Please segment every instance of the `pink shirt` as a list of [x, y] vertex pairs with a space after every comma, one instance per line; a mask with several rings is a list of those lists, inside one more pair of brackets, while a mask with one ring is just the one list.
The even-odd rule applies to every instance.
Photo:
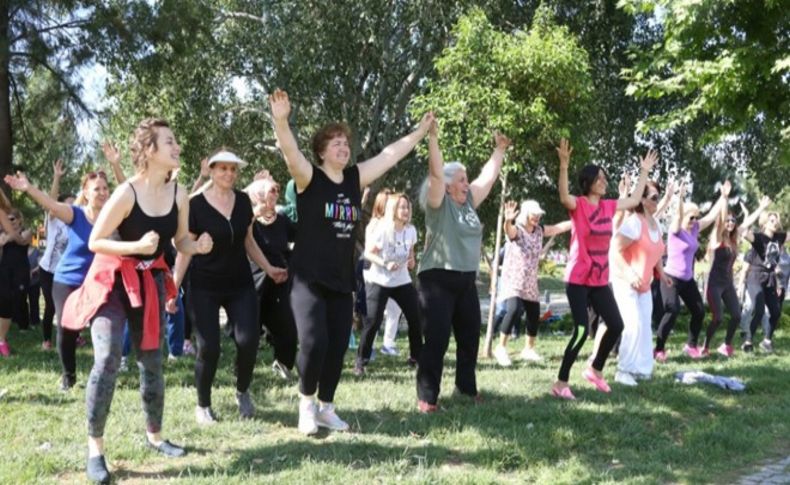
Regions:
[[593, 205], [584, 196], [578, 196], [576, 200], [576, 209], [568, 212], [572, 223], [569, 257], [564, 280], [568, 283], [595, 287], [607, 285], [609, 280], [609, 261], [608, 254], [612, 233], [612, 217], [616, 211], [617, 199], [601, 199], [597, 205]]

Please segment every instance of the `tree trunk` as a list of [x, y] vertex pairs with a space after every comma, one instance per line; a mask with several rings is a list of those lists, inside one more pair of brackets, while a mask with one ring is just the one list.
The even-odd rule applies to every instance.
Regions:
[[487, 328], [483, 356], [486, 358], [492, 358], [492, 346], [494, 327], [494, 320], [496, 309], [497, 286], [499, 269], [499, 254], [503, 229], [504, 208], [506, 196], [507, 182], [507, 171], [502, 177], [500, 202], [497, 220], [497, 225], [495, 245], [495, 250], [493, 259], [490, 290], [490, 303], [487, 324]]
[[11, 172], [13, 148], [11, 113], [10, 70], [10, 33], [9, 3], [4, 1], [0, 3], [0, 188], [10, 197], [10, 189], [2, 180], [5, 175]]

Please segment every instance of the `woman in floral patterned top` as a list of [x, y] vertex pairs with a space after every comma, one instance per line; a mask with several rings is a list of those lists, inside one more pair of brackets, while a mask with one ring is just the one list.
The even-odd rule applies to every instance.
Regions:
[[499, 300], [505, 302], [507, 311], [500, 328], [500, 341], [493, 354], [501, 366], [511, 366], [511, 361], [506, 348], [508, 339], [514, 326], [519, 322], [522, 314], [526, 313], [527, 342], [520, 355], [523, 360], [532, 361], [542, 360], [534, 348], [539, 323], [540, 297], [538, 285], [538, 267], [543, 245], [543, 238], [569, 231], [571, 227], [571, 221], [565, 221], [555, 225], [544, 226], [539, 223], [544, 212], [536, 200], [523, 201], [520, 211], [515, 201], [506, 203], [504, 228], [508, 238], [503, 265], [501, 286]]

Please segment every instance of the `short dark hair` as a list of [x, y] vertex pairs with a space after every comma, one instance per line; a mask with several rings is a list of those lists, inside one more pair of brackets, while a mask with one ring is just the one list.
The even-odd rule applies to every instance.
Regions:
[[[654, 181], [647, 181], [646, 185], [641, 198], [646, 197], [651, 187], [655, 188], [658, 194], [661, 194], [662, 189], [659, 183]], [[640, 214], [644, 212], [644, 207], [641, 201], [638, 206], [633, 210]]]
[[601, 172], [608, 178], [605, 170], [601, 166], [593, 164], [588, 164], [581, 169], [578, 176], [578, 183], [581, 194], [585, 196], [588, 195], [595, 181]]
[[348, 125], [342, 122], [336, 122], [325, 125], [316, 132], [312, 138], [312, 142], [311, 144], [316, 164], [322, 165], [323, 161], [320, 156], [326, 148], [330, 140], [338, 136], [345, 136], [350, 144], [351, 142], [351, 131]]

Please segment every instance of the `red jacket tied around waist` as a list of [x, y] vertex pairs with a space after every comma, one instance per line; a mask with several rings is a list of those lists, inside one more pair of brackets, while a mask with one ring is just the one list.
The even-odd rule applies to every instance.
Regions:
[[[82, 286], [70, 295], [65, 302], [60, 324], [69, 329], [79, 331], [86, 327], [102, 305], [106, 302], [114, 287], [116, 275], [120, 275], [131, 306], [137, 308], [143, 306], [143, 292], [146, 296], [144, 310], [141, 350], [153, 350], [159, 348], [160, 322], [160, 306], [158, 293], [152, 270], [157, 269], [164, 271], [165, 294], [168, 300], [176, 297], [177, 291], [169, 269], [162, 255], [152, 262], [146, 262], [135, 258], [101, 254], [96, 254]], [[139, 276], [137, 270], [142, 270], [142, 288]]]

